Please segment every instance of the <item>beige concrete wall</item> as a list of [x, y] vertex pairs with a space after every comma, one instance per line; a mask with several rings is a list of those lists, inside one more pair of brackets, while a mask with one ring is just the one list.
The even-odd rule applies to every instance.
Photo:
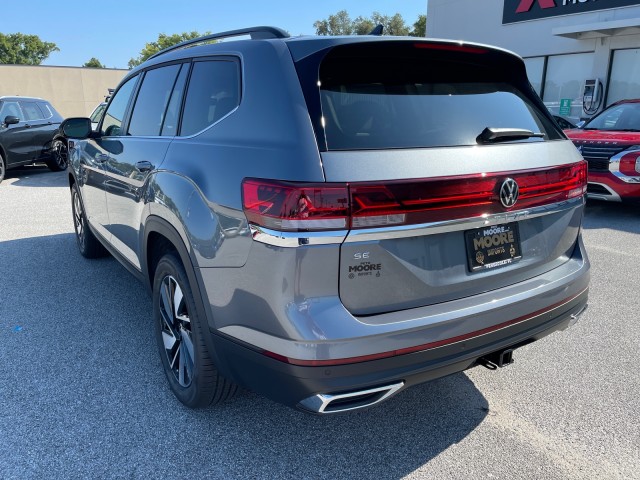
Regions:
[[107, 88], [115, 88], [129, 70], [68, 67], [0, 65], [0, 96], [7, 95], [15, 95], [39, 97], [50, 101], [63, 117], [82, 116], [88, 116], [92, 112], [96, 105], [103, 101], [108, 92]]

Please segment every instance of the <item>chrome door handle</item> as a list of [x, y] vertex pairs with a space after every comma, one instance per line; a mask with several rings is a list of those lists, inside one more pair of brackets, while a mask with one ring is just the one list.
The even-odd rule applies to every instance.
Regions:
[[96, 162], [101, 163], [103, 163], [110, 159], [108, 154], [101, 153], [103, 154], [97, 154], [95, 157]]
[[154, 166], [154, 165], [147, 161], [138, 161], [135, 166], [138, 171], [142, 173], [143, 172], [147, 172], [153, 170]]

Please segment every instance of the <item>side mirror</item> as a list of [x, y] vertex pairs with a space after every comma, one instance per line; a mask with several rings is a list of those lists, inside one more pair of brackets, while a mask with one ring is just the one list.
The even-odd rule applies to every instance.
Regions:
[[18, 117], [9, 115], [10, 116], [6, 116], [4, 120], [4, 124], [9, 125], [16, 124], [20, 122], [20, 120]]
[[90, 118], [78, 117], [65, 119], [60, 126], [60, 130], [66, 138], [83, 139], [90, 138], [92, 131], [92, 126]]

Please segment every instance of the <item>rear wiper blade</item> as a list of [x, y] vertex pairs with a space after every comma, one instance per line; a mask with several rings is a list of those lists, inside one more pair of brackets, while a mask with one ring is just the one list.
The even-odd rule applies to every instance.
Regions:
[[486, 127], [476, 139], [477, 143], [491, 143], [520, 140], [535, 137], [543, 138], [546, 134], [542, 133], [535, 133], [529, 130], [514, 128], [498, 128]]

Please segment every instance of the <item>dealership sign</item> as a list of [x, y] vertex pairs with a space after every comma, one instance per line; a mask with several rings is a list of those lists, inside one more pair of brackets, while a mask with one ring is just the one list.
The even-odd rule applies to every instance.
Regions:
[[640, 0], [504, 0], [503, 20], [502, 23], [506, 24], [529, 20], [602, 10], [636, 5], [640, 5]]

